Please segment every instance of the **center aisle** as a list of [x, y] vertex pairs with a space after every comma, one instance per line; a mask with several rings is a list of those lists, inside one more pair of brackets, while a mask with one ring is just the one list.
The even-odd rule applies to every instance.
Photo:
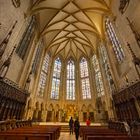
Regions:
[[[60, 135], [60, 136], [59, 140], [76, 140], [75, 135], [76, 134], [70, 135], [69, 133], [65, 132], [61, 132]], [[77, 140], [82, 140], [79, 136], [79, 139]]]

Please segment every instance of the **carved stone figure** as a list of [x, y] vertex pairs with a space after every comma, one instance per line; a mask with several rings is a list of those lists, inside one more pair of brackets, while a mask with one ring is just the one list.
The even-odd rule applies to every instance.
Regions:
[[12, 27], [5, 38], [4, 39], [0, 44], [0, 59], [1, 59], [4, 53], [10, 38], [15, 27], [17, 23], [17, 21], [15, 21], [14, 25]]
[[21, 5], [20, 0], [12, 0], [12, 3], [16, 9], [17, 8], [20, 7], [20, 3]]
[[134, 35], [136, 40], [139, 47], [140, 49], [140, 34], [135, 27], [132, 21], [130, 21], [130, 20], [127, 16], [126, 18], [132, 31]]
[[11, 63], [12, 56], [14, 52], [15, 48], [16, 50], [16, 45], [15, 45], [10, 55], [9, 56], [0, 68], [0, 75], [3, 79], [5, 77], [7, 72], [8, 72], [9, 67]]
[[126, 10], [129, 4], [130, 0], [120, 0], [120, 2], [119, 11], [123, 14]]

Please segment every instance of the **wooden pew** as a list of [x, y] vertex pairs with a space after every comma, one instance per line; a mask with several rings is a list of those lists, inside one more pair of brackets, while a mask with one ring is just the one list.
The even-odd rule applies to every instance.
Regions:
[[11, 135], [12, 134], [8, 135], [10, 134], [6, 135], [0, 136], [0, 140], [17, 140], [15, 139], [22, 140], [51, 140], [50, 135], [46, 134], [47, 135], [36, 135], [34, 136], [33, 134], [27, 135], [28, 134], [15, 135], [17, 134]]
[[120, 133], [104, 133], [98, 132], [100, 133], [94, 133], [91, 132], [83, 134], [83, 140], [87, 140], [87, 137], [90, 136], [100, 136], [104, 138], [104, 137], [109, 136], [116, 136], [114, 137], [119, 136], [128, 136], [126, 134]]
[[86, 140], [140, 140], [140, 137], [136, 136], [131, 137], [125, 136], [88, 136]]
[[3, 140], [14, 140], [18, 138], [18, 140], [57, 140], [59, 138], [60, 134], [60, 127], [56, 126], [57, 127], [50, 126], [52, 127], [42, 126], [34, 126], [32, 127], [27, 127], [19, 128], [12, 130], [4, 131], [0, 133], [0, 140], [2, 139]]
[[107, 128], [101, 128], [87, 127], [82, 127], [80, 131], [81, 135], [83, 138], [83, 140], [87, 140], [88, 136], [94, 136], [92, 137], [97, 136], [97, 137], [100, 136], [102, 137], [102, 139], [107, 136], [116, 136], [114, 137], [119, 136], [127, 136], [127, 134], [126, 133], [118, 132], [114, 131], [116, 130], [111, 130]]

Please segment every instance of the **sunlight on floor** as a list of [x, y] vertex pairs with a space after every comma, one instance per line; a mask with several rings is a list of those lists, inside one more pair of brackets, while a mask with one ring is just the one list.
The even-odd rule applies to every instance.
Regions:
[[[71, 135], [69, 133], [65, 132], [61, 132], [60, 135], [60, 136], [59, 140], [77, 140], [75, 138], [75, 134]], [[80, 136], [78, 140], [81, 140]]]

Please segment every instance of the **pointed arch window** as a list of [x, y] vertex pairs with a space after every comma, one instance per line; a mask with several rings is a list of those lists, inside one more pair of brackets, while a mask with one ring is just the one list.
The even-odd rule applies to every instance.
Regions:
[[82, 91], [83, 99], [91, 99], [91, 94], [90, 87], [89, 76], [88, 67], [87, 60], [83, 57], [80, 62], [80, 69], [81, 83]]
[[16, 52], [21, 59], [23, 60], [27, 54], [26, 54], [30, 48], [30, 42], [32, 41], [34, 34], [35, 29], [35, 25], [36, 21], [35, 16], [32, 16], [29, 20], [27, 27], [23, 35], [21, 40], [20, 41], [16, 50]]
[[54, 65], [53, 75], [52, 82], [51, 97], [51, 99], [59, 99], [59, 93], [60, 83], [61, 69], [61, 61], [59, 57], [55, 60]]
[[93, 67], [95, 72], [95, 79], [96, 83], [97, 95], [99, 97], [103, 95], [104, 95], [104, 88], [101, 74], [99, 63], [97, 58], [96, 55], [93, 55], [92, 60]]
[[75, 100], [75, 68], [74, 61], [73, 60], [69, 60], [67, 64], [67, 85], [66, 89], [67, 87], [67, 92], [66, 99], [69, 100]]
[[38, 67], [41, 57], [41, 56], [43, 49], [44, 45], [42, 39], [38, 44], [36, 51], [36, 53], [33, 61], [32, 68], [32, 73], [37, 74]]
[[44, 59], [43, 62], [42, 68], [41, 72], [40, 77], [38, 88], [38, 94], [36, 94], [40, 97], [43, 97], [44, 95], [45, 90], [46, 82], [48, 75], [48, 68], [49, 64], [50, 56], [47, 54]]
[[119, 62], [123, 61], [124, 57], [125, 57], [124, 52], [121, 45], [119, 40], [116, 34], [112, 24], [110, 20], [109, 19], [108, 17], [105, 22], [105, 26], [107, 34], [112, 44], [114, 52], [118, 61]]
[[111, 92], [112, 90], [112, 94], [116, 89], [115, 88], [115, 86], [112, 76], [109, 62], [108, 57], [107, 50], [106, 52], [106, 47], [103, 45], [101, 45], [100, 48], [102, 58], [102, 62], [104, 69], [106, 77], [107, 78], [110, 90]]

